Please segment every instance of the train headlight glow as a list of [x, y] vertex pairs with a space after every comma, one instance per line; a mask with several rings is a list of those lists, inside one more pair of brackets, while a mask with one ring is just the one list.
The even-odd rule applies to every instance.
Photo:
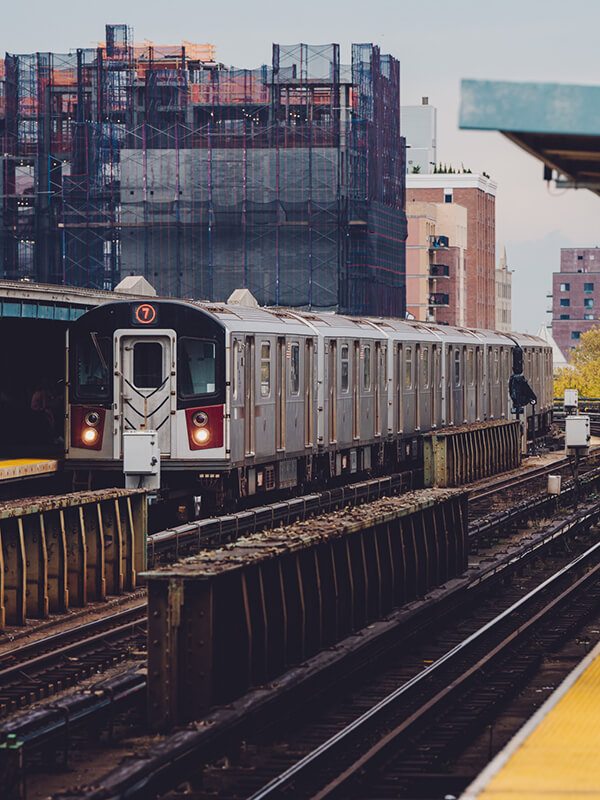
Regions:
[[82, 435], [82, 440], [85, 445], [91, 446], [95, 444], [98, 440], [99, 436], [98, 431], [94, 428], [88, 427], [83, 430]]
[[194, 430], [192, 435], [195, 442], [199, 445], [203, 445], [207, 443], [210, 439], [210, 433], [208, 429], [204, 427]]

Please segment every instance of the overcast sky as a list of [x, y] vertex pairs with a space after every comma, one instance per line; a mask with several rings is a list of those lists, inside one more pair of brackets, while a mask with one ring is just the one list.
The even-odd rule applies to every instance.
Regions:
[[26, 3], [3, 1], [0, 52], [67, 51], [72, 48], [93, 46], [104, 37], [104, 23], [125, 23], [133, 27], [136, 40], [168, 44], [185, 40], [216, 44], [218, 60], [241, 67], [255, 67], [270, 60], [271, 44], [340, 42], [343, 61], [349, 61], [349, 43], [372, 41], [401, 60], [402, 103], [416, 104], [424, 94], [438, 107], [438, 159], [489, 173], [499, 186], [497, 200], [497, 243], [506, 245], [509, 265], [513, 270], [513, 327], [534, 332], [545, 319], [552, 272], [559, 269], [559, 247], [600, 245], [600, 198], [584, 190], [550, 194], [542, 178], [542, 164], [497, 134], [458, 131], [458, 115], [461, 78], [549, 81], [580, 84], [600, 82], [598, 66], [598, 32], [600, 28], [600, 3], [595, 0], [426, 0], [319, 0], [290, 3], [263, 0], [202, 3], [186, 0], [158, 3], [146, 0], [106, 1], [99, 3], [30, 0]]

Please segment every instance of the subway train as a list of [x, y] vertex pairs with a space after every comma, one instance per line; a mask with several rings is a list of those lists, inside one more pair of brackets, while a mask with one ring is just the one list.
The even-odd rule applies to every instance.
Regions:
[[123, 432], [148, 428], [157, 431], [161, 454], [161, 491], [164, 496], [202, 496], [202, 503], [219, 508], [243, 498], [278, 490], [321, 486], [351, 474], [377, 473], [386, 469], [418, 469], [422, 455], [421, 434], [429, 430], [512, 417], [509, 389], [515, 349], [523, 360], [523, 372], [538, 400], [526, 410], [529, 436], [538, 436], [549, 428], [552, 409], [552, 350], [536, 336], [450, 327], [405, 320], [371, 318], [229, 304], [150, 299], [108, 302], [87, 312], [71, 325], [68, 336], [66, 466], [81, 476], [86, 471], [112, 485], [123, 484]]

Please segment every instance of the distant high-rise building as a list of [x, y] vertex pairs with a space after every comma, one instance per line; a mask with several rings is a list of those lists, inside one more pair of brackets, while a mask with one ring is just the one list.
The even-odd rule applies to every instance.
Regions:
[[407, 196], [407, 216], [411, 214], [411, 203], [422, 202], [449, 204], [457, 204], [467, 209], [467, 247], [465, 255], [465, 324], [469, 327], [494, 329], [496, 324], [495, 204], [496, 184], [485, 174], [439, 172], [435, 174], [408, 174], [406, 178]]
[[561, 248], [560, 272], [553, 273], [552, 308], [552, 335], [567, 360], [572, 349], [577, 346], [582, 333], [600, 325], [600, 248]]
[[437, 109], [429, 103], [428, 97], [422, 97], [422, 105], [412, 105], [402, 106], [401, 113], [401, 124], [402, 134], [406, 140], [407, 151], [406, 168], [408, 174], [429, 174], [434, 171], [437, 155]]
[[503, 247], [499, 260], [499, 264], [496, 270], [496, 330], [509, 333], [512, 329], [512, 274], [507, 265], [506, 248]]

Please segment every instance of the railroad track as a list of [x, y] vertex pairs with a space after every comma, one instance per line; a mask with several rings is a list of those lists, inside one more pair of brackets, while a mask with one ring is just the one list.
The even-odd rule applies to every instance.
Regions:
[[[438, 778], [450, 756], [467, 743], [461, 734], [479, 732], [506, 699], [516, 693], [533, 672], [539, 659], [539, 641], [532, 641], [542, 626], [552, 623], [552, 631], [546, 632], [545, 647], [553, 646], [591, 612], [600, 606], [600, 543], [596, 543], [454, 646], [424, 669], [372, 705], [351, 722], [251, 795], [251, 800], [274, 800], [292, 795], [298, 798], [411, 797], [419, 778], [431, 780], [432, 770]], [[573, 618], [569, 604], [584, 594], [585, 602]]]
[[5, 716], [9, 713], [55, 694], [111, 667], [126, 660], [134, 653], [140, 653], [140, 659], [145, 651], [146, 613], [146, 602], [142, 601], [135, 606], [58, 632], [0, 653], [0, 716]]
[[[279, 771], [278, 782], [286, 772], [283, 782], [269, 788], [269, 792], [282, 790], [282, 797], [312, 796], [312, 784], [306, 795], [300, 789], [305, 774], [320, 775], [311, 766], [306, 773], [290, 774], [280, 766], [293, 764], [294, 758], [311, 754], [349, 722], [376, 707], [400, 685], [410, 685], [412, 702], [424, 691], [421, 674], [436, 675], [443, 689], [453, 684], [454, 679], [438, 665], [432, 671], [422, 669], [429, 662], [447, 664], [460, 676], [467, 671], [455, 658], [445, 659], [445, 653], [456, 650], [478, 663], [485, 655], [476, 649], [481, 642], [488, 643], [489, 635], [477, 631], [501, 631], [500, 621], [508, 625], [520, 612], [519, 626], [523, 631], [531, 629], [529, 621], [545, 617], [533, 603], [533, 598], [549, 599], [545, 592], [576, 575], [578, 569], [589, 568], [596, 574], [600, 560], [600, 544], [587, 545], [596, 537], [594, 533], [586, 539], [574, 538], [569, 546], [583, 551], [567, 568], [556, 569], [557, 557], [564, 563], [573, 555], [558, 554], [557, 549], [523, 552], [522, 559], [506, 554], [504, 577], [522, 570], [528, 558], [537, 557], [535, 570], [509, 587], [493, 564], [483, 567], [481, 580], [473, 580], [461, 599], [451, 593], [436, 610], [431, 604], [396, 637], [393, 647], [374, 639], [353, 658], [339, 661], [339, 667], [314, 672], [309, 664], [302, 665], [300, 682], [305, 681], [294, 695], [290, 685], [278, 680], [268, 693], [258, 690], [253, 700], [248, 697], [211, 715], [211, 725], [200, 724], [193, 730], [184, 730], [166, 739], [135, 760], [127, 762], [86, 791], [73, 792], [72, 797], [93, 800], [108, 796], [115, 798], [146, 798], [159, 787], [163, 791], [197, 772], [200, 763], [221, 746], [225, 749], [238, 735], [247, 742], [232, 763], [219, 761], [213, 769], [205, 770], [201, 782], [204, 790], [194, 789], [197, 800], [213, 797], [249, 797]], [[579, 535], [600, 518], [600, 510], [596, 502], [566, 518], [548, 533], [548, 542], [568, 532]], [[295, 731], [303, 724], [303, 729], [291, 739], [281, 731], [274, 733], [274, 744], [265, 761], [264, 744], [269, 737], [263, 728], [281, 719]], [[352, 760], [363, 757], [350, 736], [341, 748]], [[501, 602], [494, 596], [494, 605], [484, 600], [492, 590], [503, 593]], [[582, 576], [581, 589], [592, 577]], [[539, 587], [540, 575], [548, 579]], [[339, 796], [347, 798], [346, 786]], [[501, 615], [496, 612], [499, 606], [505, 609]], [[503, 630], [508, 639], [513, 633]], [[326, 767], [327, 778], [332, 767]], [[462, 618], [469, 611], [471, 618]]]
[[[142, 657], [145, 651], [147, 601], [143, 599], [134, 607], [111, 613], [104, 617], [68, 628], [0, 654], [0, 718], [8, 714], [77, 684], [91, 675], [99, 673], [137, 653]], [[149, 537], [149, 550], [163, 553], [175, 546], [179, 556], [195, 551], [210, 544], [221, 544], [223, 540], [229, 541], [248, 530], [257, 530], [282, 524], [317, 513], [319, 505], [337, 508], [357, 503], [400, 489], [401, 475], [396, 484], [390, 479], [377, 479], [352, 486], [352, 497], [348, 489], [293, 500], [218, 519], [189, 524]], [[542, 495], [510, 510], [510, 514], [503, 513], [491, 518], [484, 525], [472, 528], [471, 539], [476, 552], [479, 548], [478, 539], [485, 537], [489, 546], [492, 531], [497, 538], [499, 530], [516, 525], [529, 517], [536, 505], [538, 512], [555, 499]], [[589, 484], [600, 477], [600, 467], [587, 476]], [[567, 501], [572, 490], [567, 484], [563, 497]], [[504, 549], [503, 539], [493, 542], [496, 548]]]

